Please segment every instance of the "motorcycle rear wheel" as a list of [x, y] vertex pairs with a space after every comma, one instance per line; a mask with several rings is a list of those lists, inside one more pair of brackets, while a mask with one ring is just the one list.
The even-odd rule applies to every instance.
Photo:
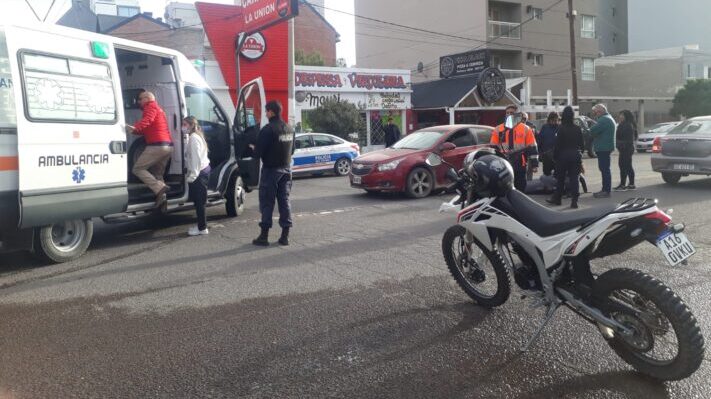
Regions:
[[[614, 319], [633, 331], [632, 336], [626, 337], [617, 334], [607, 342], [619, 356], [641, 373], [663, 381], [681, 380], [690, 376], [699, 368], [704, 356], [704, 340], [696, 319], [683, 301], [669, 288], [660, 281], [640, 271], [628, 269], [612, 269], [602, 274], [596, 281], [593, 293], [596, 302], [607, 316]], [[674, 355], [670, 357], [668, 349], [674, 348]], [[664, 358], [656, 359], [657, 355]]]
[[[511, 288], [510, 275], [502, 257], [496, 249], [489, 251], [474, 237], [471, 242], [467, 242], [465, 227], [458, 225], [453, 225], [443, 235], [442, 246], [443, 254], [451, 275], [464, 292], [478, 304], [489, 308], [499, 306], [506, 302], [510, 296]], [[484, 265], [484, 259], [489, 265]], [[496, 278], [495, 282], [490, 280]]]

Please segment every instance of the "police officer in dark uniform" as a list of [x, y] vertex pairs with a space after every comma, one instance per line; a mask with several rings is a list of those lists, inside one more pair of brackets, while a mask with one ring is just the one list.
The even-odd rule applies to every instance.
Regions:
[[282, 229], [281, 238], [277, 241], [282, 245], [289, 245], [288, 237], [292, 222], [289, 198], [292, 182], [291, 166], [294, 149], [295, 132], [281, 119], [282, 105], [277, 101], [271, 101], [266, 104], [266, 111], [269, 122], [259, 133], [254, 155], [262, 160], [262, 167], [259, 185], [259, 198], [260, 212], [262, 216], [260, 224], [261, 234], [253, 241], [253, 245], [264, 246], [269, 246], [268, 235], [269, 230], [272, 226], [272, 219], [275, 203], [278, 203], [280, 217], [279, 224]]

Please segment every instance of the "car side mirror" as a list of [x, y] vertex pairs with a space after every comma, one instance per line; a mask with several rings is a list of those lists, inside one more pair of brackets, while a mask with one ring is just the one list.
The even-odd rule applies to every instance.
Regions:
[[442, 144], [439, 147], [440, 152], [444, 152], [451, 151], [455, 149], [456, 149], [456, 145], [450, 142], [446, 142]]

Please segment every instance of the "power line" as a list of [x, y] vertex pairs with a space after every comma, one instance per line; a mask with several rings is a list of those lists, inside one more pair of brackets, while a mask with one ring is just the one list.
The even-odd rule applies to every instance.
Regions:
[[33, 7], [30, 3], [29, 0], [25, 0], [25, 2], [31, 10], [35, 16], [38, 21], [41, 21], [37, 13]]
[[56, 1], [57, 0], [52, 0], [52, 2], [49, 7], [42, 22], [45, 22], [50, 13], [51, 12], [54, 5]]

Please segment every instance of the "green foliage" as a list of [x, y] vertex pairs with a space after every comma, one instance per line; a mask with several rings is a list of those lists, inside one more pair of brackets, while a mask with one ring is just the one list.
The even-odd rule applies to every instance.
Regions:
[[316, 52], [305, 54], [303, 50], [297, 49], [294, 54], [295, 60], [295, 65], [312, 66], [325, 66], [325, 62], [320, 54]]
[[335, 135], [347, 140], [353, 140], [348, 135], [364, 129], [363, 122], [360, 115], [360, 112], [356, 106], [347, 102], [340, 102], [335, 99], [329, 99], [316, 109], [309, 112], [309, 123], [314, 132], [326, 133]]
[[683, 116], [687, 118], [706, 115], [711, 115], [711, 80], [694, 79], [687, 81], [686, 85], [677, 93], [673, 101], [673, 106], [671, 112], [673, 116]]

